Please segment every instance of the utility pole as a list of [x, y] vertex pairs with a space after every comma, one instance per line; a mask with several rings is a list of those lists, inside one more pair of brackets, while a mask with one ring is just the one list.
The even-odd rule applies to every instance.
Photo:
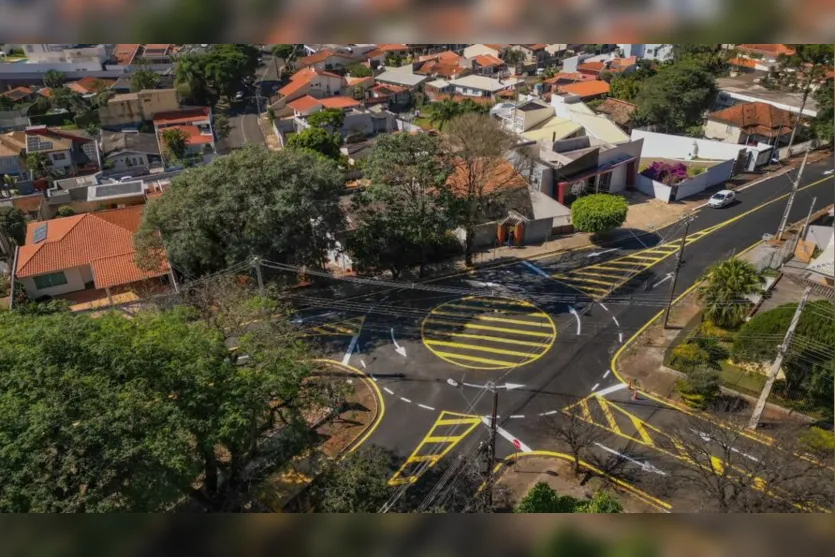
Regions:
[[781, 241], [788, 221], [790, 211], [792, 207], [808, 157], [809, 150], [807, 149], [799, 171], [794, 183], [792, 190], [779, 227], [777, 233], [776, 238], [778, 242]]
[[806, 218], [802, 227], [798, 232], [795, 238], [794, 247], [792, 253], [796, 251], [798, 245], [801, 240], [805, 240], [805, 238], [811, 218], [816, 202], [817, 197], [814, 197], [811, 204]]
[[675, 288], [677, 283], [678, 274], [683, 261], [684, 250], [686, 243], [687, 236], [692, 218], [687, 218], [685, 222], [685, 227], [683, 236], [682, 236], [678, 251], [676, 255], [676, 260], [670, 287], [668, 304], [665, 310], [663, 324], [663, 328], [668, 328], [668, 322], [672, 304], [674, 299]]
[[492, 509], [493, 499], [493, 470], [495, 466], [496, 437], [497, 433], [498, 389], [495, 383], [491, 383], [490, 387], [493, 393], [493, 401], [490, 426], [490, 437], [487, 449], [487, 465], [485, 483], [486, 487], [485, 490], [487, 507]]
[[778, 348], [778, 353], [772, 365], [767, 379], [756, 405], [750, 421], [748, 425], [748, 429], [756, 429], [768, 398], [781, 366], [782, 362], [800, 318], [803, 309], [806, 303], [811, 287], [807, 287], [804, 292], [795, 312], [783, 342]]
[[265, 293], [261, 267], [260, 263], [261, 261], [259, 257], [253, 257], [253, 265], [256, 273], [257, 283], [258, 283], [259, 295], [263, 297]]

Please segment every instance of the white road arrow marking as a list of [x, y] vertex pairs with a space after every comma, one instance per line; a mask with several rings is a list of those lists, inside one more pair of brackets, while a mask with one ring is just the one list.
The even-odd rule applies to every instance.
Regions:
[[599, 387], [599, 383], [597, 383], [592, 387], [591, 391], [593, 392]]
[[624, 454], [618, 452], [597, 442], [593, 443], [605, 451], [618, 456], [636, 464], [641, 467], [644, 471], [666, 476], [666, 472], [663, 471], [645, 461], [639, 461]]
[[[517, 438], [515, 437], [502, 427], [497, 426], [497, 432], [503, 437], [512, 443], [516, 440], [519, 444], [521, 452], [532, 452], [532, 449]], [[490, 418], [486, 417], [481, 417], [482, 420], [489, 428], [490, 424]]]
[[[526, 386], [523, 384], [508, 383], [501, 385], [496, 385], [495, 388], [500, 389], [512, 390], [522, 388]], [[472, 384], [464, 382], [460, 384], [462, 385], [479, 389], [489, 388], [490, 386], [486, 384], [482, 385], [478, 384]], [[450, 384], [455, 381], [448, 378], [447, 382]], [[459, 386], [456, 381], [454, 386]]]
[[348, 348], [346, 351], [342, 360], [342, 365], [348, 365], [351, 356], [355, 349], [357, 345], [359, 334], [353, 336], [350, 343]]
[[577, 329], [576, 334], [579, 336], [581, 333], [581, 322], [579, 314], [573, 306], [569, 306], [569, 310], [570, 312], [575, 318], [577, 322]]
[[[699, 436], [702, 440], [706, 442], [715, 441], [716, 443], [721, 445], [721, 443], [711, 438], [707, 433], [703, 432], [690, 428], [691, 431]], [[741, 455], [742, 456], [756, 462], [760, 462], [757, 458], [744, 452], [732, 447], [728, 447], [731, 451]]]
[[597, 395], [601, 397], [620, 390], [627, 388], [627, 385], [624, 383], [617, 383], [619, 384], [604, 389], [593, 394]]
[[472, 281], [468, 280], [467, 283], [477, 287], [484, 288], [501, 288], [502, 286], [501, 284], [490, 282]]
[[610, 252], [617, 251], [621, 248], [612, 248], [610, 249], [604, 250], [600, 252], [594, 252], [587, 255], [588, 258], [590, 258], [602, 255]]
[[829, 169], [831, 170], [827, 170], [822, 174], [826, 175], [829, 175], [835, 173], [835, 170]]
[[672, 279], [673, 275], [673, 273], [667, 273], [667, 275], [662, 279], [654, 284], [653, 285], [652, 287], [655, 288], [667, 281]]
[[396, 352], [400, 354], [401, 356], [405, 357], [407, 356], [405, 347], [400, 346], [395, 339], [394, 328], [391, 328], [390, 330], [392, 342], [394, 343], [395, 348]]
[[523, 261], [521, 263], [530, 269], [535, 273], [546, 278], [550, 278], [550, 275], [537, 266], [528, 261]]

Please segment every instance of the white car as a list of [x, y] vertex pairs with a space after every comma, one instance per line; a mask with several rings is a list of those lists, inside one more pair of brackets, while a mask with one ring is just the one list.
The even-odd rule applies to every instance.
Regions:
[[245, 93], [244, 91], [238, 91], [237, 93], [236, 91], [235, 97], [234, 97], [236, 101], [240, 101], [244, 99]]
[[708, 202], [708, 206], [712, 208], [721, 208], [731, 204], [735, 201], [736, 197], [735, 192], [728, 190], [723, 190], [718, 192], [711, 197]]

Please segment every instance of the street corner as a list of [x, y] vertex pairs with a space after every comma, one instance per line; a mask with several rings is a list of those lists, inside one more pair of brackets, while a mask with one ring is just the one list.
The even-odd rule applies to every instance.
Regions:
[[466, 296], [435, 306], [426, 316], [421, 325], [421, 339], [425, 347], [441, 360], [459, 367], [478, 370], [500, 370], [518, 367], [534, 362], [546, 354], [554, 344], [558, 331], [553, 320], [547, 313], [528, 301], [492, 296]]

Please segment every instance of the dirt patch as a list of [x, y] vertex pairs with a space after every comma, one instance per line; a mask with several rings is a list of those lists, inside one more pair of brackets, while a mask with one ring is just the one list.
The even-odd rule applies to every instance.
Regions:
[[496, 491], [501, 494], [501, 502], [510, 508], [514, 507], [537, 482], [545, 482], [560, 495], [568, 495], [580, 499], [589, 500], [597, 490], [605, 489], [613, 494], [623, 507], [625, 513], [648, 513], [659, 512], [657, 508], [647, 504], [620, 488], [615, 489], [609, 481], [593, 474], [583, 473], [579, 476], [575, 475], [572, 464], [568, 461], [556, 457], [534, 456], [519, 459], [516, 463], [505, 468], [496, 484]]

